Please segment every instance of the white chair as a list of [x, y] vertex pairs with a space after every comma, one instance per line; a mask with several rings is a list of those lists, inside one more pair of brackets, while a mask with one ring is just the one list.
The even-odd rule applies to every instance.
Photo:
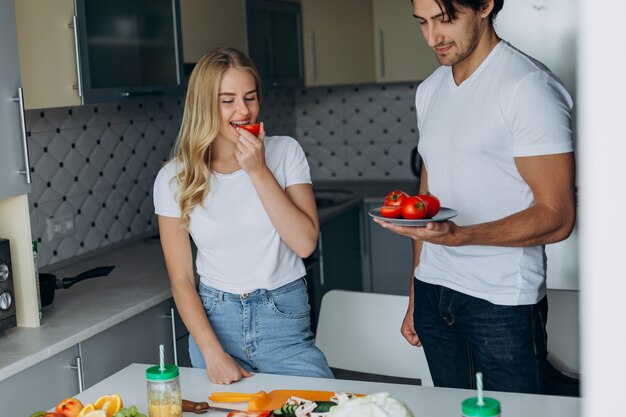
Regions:
[[323, 296], [321, 304], [316, 336], [316, 345], [325, 355], [330, 367], [344, 370], [395, 377], [420, 379], [423, 386], [433, 386], [423, 349], [412, 346], [404, 339], [400, 332], [400, 327], [408, 305], [408, 296], [404, 296], [337, 290], [331, 290]]

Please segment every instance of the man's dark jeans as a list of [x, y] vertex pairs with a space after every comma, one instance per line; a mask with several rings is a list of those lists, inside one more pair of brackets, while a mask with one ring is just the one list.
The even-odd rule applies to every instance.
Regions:
[[443, 387], [475, 389], [475, 372], [482, 371], [484, 388], [488, 390], [530, 393], [543, 393], [547, 358], [547, 337], [545, 329], [547, 317], [547, 297], [534, 305], [510, 306], [495, 305], [487, 301], [464, 294], [445, 287], [425, 283], [415, 279], [414, 284], [414, 324], [416, 332], [422, 343], [435, 386]]

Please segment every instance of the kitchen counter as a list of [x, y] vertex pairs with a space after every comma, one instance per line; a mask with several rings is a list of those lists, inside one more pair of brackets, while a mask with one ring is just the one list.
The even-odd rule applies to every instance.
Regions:
[[[65, 262], [63, 266], [55, 269], [44, 268], [45, 272], [51, 272], [61, 278], [74, 276], [90, 268], [111, 265], [116, 267], [108, 276], [89, 279], [78, 283], [67, 289], [56, 290], [53, 303], [43, 308], [43, 317], [40, 328], [16, 327], [0, 333], [0, 381], [10, 377], [138, 314], [170, 298], [171, 290], [159, 240], [155, 238], [148, 238], [112, 248], [74, 263]], [[368, 198], [381, 199], [392, 189], [400, 188], [410, 193], [417, 193], [417, 181], [322, 181], [314, 183], [314, 190], [350, 190], [354, 194], [340, 204], [319, 209], [319, 218], [322, 223], [360, 204]]]
[[154, 238], [141, 240], [81, 261], [71, 266], [56, 270], [47, 270], [61, 277], [70, 277], [88, 269], [100, 266], [111, 265], [116, 267], [108, 276], [88, 279], [77, 283], [68, 289], [56, 290], [53, 303], [43, 308], [42, 326], [35, 328], [16, 327], [0, 333], [0, 381], [5, 379], [126, 320], [170, 298], [171, 290], [159, 240]]
[[386, 195], [392, 190], [399, 189], [403, 190], [411, 195], [418, 193], [419, 182], [416, 180], [407, 180], [395, 181], [391, 180], [367, 181], [358, 181], [318, 181], [314, 183], [314, 191], [321, 190], [345, 190], [352, 191], [353, 195], [341, 203], [334, 206], [320, 208], [318, 212], [320, 224], [366, 201], [382, 201]]

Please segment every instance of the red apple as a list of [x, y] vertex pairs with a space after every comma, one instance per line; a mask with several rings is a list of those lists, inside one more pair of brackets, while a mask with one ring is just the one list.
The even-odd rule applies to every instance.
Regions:
[[55, 412], [62, 415], [66, 417], [76, 417], [83, 407], [83, 405], [78, 399], [74, 398], [66, 398], [59, 403], [55, 408]]
[[46, 413], [41, 416], [44, 417], [65, 417], [65, 414], [62, 414], [54, 412], [46, 412]]

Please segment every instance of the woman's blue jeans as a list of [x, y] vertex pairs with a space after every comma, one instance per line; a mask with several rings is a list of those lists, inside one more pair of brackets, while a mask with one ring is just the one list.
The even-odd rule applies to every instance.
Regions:
[[[302, 278], [273, 290], [260, 289], [248, 294], [234, 294], [221, 291], [200, 283], [199, 293], [211, 325], [222, 346], [243, 368], [253, 372], [303, 376], [333, 378], [333, 375], [322, 352], [315, 345], [314, 336], [310, 328], [310, 308], [305, 278]], [[189, 352], [193, 367], [200, 368], [206, 367], [201, 351], [190, 335], [189, 340]]]
[[471, 389], [475, 389], [475, 372], [480, 371], [483, 375], [483, 385], [486, 390], [532, 393], [543, 393], [547, 360], [547, 337], [545, 329], [548, 305], [546, 296], [538, 304], [514, 306], [496, 305], [484, 300], [467, 295], [442, 286], [428, 284], [414, 279], [414, 324], [416, 332], [422, 343], [435, 386]]

